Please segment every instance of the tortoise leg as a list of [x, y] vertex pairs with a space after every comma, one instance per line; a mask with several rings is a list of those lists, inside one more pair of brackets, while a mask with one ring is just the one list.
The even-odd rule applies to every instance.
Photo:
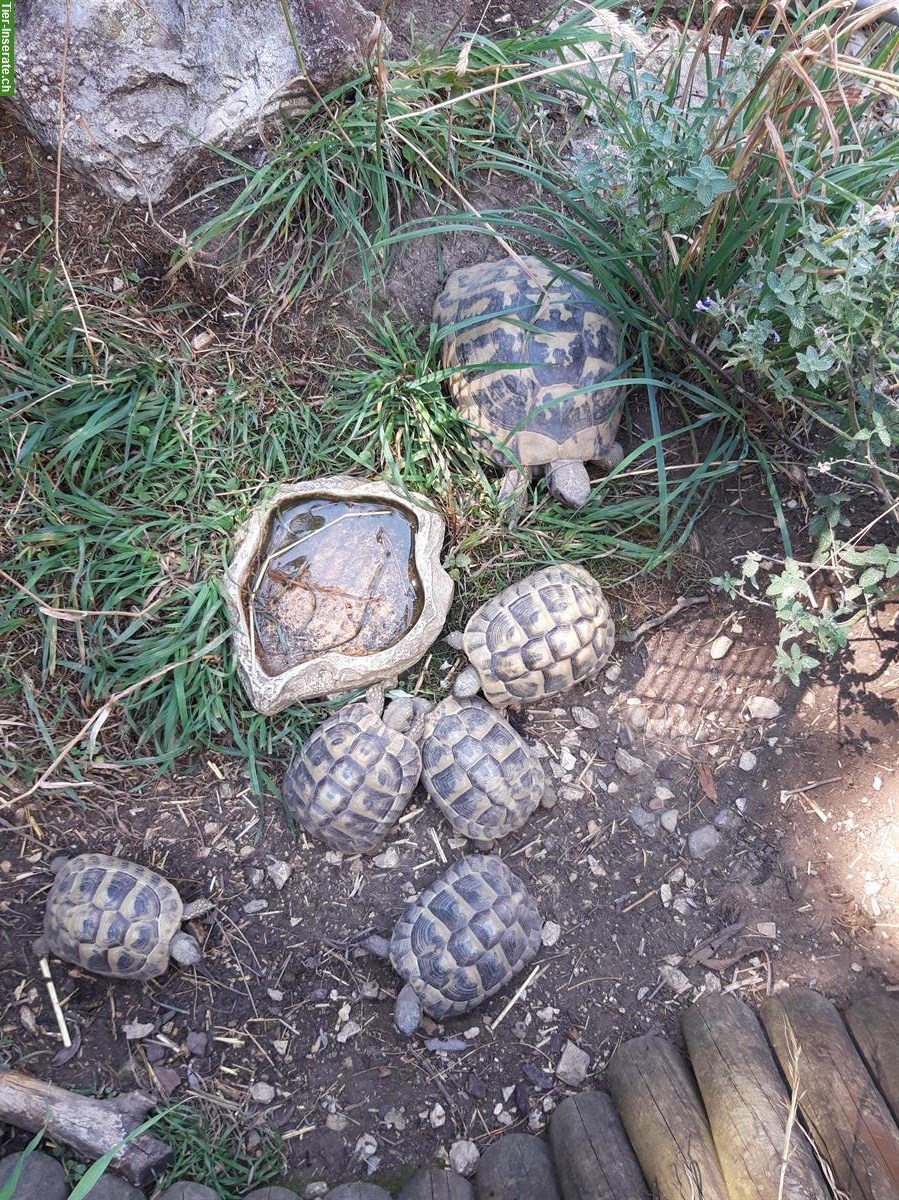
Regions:
[[562, 459], [546, 465], [545, 474], [547, 485], [551, 493], [565, 505], [576, 509], [582, 507], [588, 500], [590, 493], [590, 483], [585, 464], [580, 461]]
[[547, 779], [546, 785], [540, 801], [542, 807], [546, 809], [552, 809], [557, 803], [558, 797], [555, 788], [551, 782]]
[[419, 1025], [422, 1015], [421, 1003], [411, 985], [407, 983], [402, 988], [397, 997], [394, 1014], [394, 1021], [398, 1030], [408, 1036], [414, 1034]]
[[501, 486], [499, 496], [499, 504], [505, 511], [506, 520], [510, 526], [514, 527], [523, 515], [526, 505], [528, 486], [532, 475], [529, 470], [511, 466], [505, 473]]
[[623, 448], [618, 442], [614, 442], [605, 450], [599, 454], [592, 461], [609, 472], [620, 464], [624, 456]]

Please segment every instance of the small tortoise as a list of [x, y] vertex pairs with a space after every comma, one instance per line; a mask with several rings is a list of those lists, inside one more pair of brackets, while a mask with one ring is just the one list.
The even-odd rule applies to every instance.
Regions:
[[106, 854], [83, 854], [69, 860], [57, 859], [50, 867], [57, 873], [46, 902], [43, 936], [34, 943], [34, 950], [41, 958], [50, 954], [100, 975], [129, 979], [151, 979], [166, 972], [170, 957], [184, 966], [199, 963], [202, 954], [196, 938], [181, 931], [181, 923], [210, 910], [210, 900], [202, 899], [185, 906], [173, 884], [148, 867]]
[[343, 854], [372, 854], [383, 842], [405, 808], [420, 778], [421, 757], [418, 745], [427, 702], [407, 697], [393, 701], [384, 711], [383, 689], [371, 688], [365, 701], [349, 704], [324, 721], [301, 748], [284, 781], [284, 800], [289, 811], [308, 833]]
[[621, 461], [622, 449], [615, 441], [624, 400], [624, 388], [613, 384], [618, 368], [618, 328], [590, 293], [591, 279], [582, 272], [550, 266], [531, 256], [506, 259], [457, 270], [449, 276], [432, 314], [442, 339], [443, 367], [457, 369], [450, 379], [450, 391], [461, 414], [483, 434], [477, 439], [489, 456], [507, 469], [499, 497], [516, 517], [523, 507], [528, 481], [536, 468], [543, 467], [549, 490], [566, 505], [579, 509], [589, 498], [590, 482], [585, 463], [595, 462], [611, 469]]
[[534, 958], [541, 944], [541, 920], [537, 907], [522, 881], [498, 858], [474, 855], [459, 860], [409, 904], [397, 922], [390, 939], [371, 937], [364, 943], [371, 952], [389, 958], [394, 970], [406, 981], [396, 1000], [395, 1019], [398, 1030], [408, 1035], [416, 1031], [424, 1011], [438, 1021], [467, 1012], [495, 994]]
[[598, 583], [582, 566], [563, 563], [538, 570], [483, 604], [470, 618], [463, 633], [453, 633], [446, 639], [454, 648], [463, 650], [471, 665], [458, 675], [453, 690], [457, 697], [473, 696], [480, 688], [488, 701], [496, 707], [535, 703], [596, 676], [607, 662], [614, 645], [614, 630], [607, 603]]
[[499, 713], [478, 698], [460, 699], [450, 696], [426, 717], [422, 754], [422, 783], [433, 801], [456, 830], [476, 843], [479, 849], [490, 849], [493, 841], [521, 828], [542, 801], [545, 808], [554, 805], [556, 796], [535, 753]]

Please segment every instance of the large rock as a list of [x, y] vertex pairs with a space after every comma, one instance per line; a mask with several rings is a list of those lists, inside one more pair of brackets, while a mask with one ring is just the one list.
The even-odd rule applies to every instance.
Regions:
[[[66, 1184], [63, 1168], [57, 1160], [39, 1151], [33, 1151], [26, 1157], [15, 1189], [11, 1194], [10, 1200], [65, 1200], [69, 1190]], [[0, 1193], [11, 1178], [23, 1156], [17, 1153], [8, 1156], [0, 1160]]]
[[97, 1182], [86, 1195], [85, 1200], [144, 1200], [144, 1193], [118, 1176], [106, 1172]]
[[[361, 72], [377, 17], [354, 0], [287, 0], [304, 62], [300, 67], [289, 29], [278, 0], [161, 0], [146, 5], [130, 0], [72, 0], [66, 85], [64, 147], [67, 163], [116, 199], [158, 201], [205, 145], [235, 150], [257, 137], [261, 120], [282, 110], [305, 111], [314, 95], [306, 79], [323, 92]], [[66, 0], [18, 0], [16, 96], [6, 102], [44, 146], [56, 149], [59, 122], [58, 99], [66, 22]]]

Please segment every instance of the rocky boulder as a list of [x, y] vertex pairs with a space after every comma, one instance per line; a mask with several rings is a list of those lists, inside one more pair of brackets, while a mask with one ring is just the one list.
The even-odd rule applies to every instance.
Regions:
[[[160, 0], [146, 6], [130, 0], [72, 0], [65, 91], [63, 147], [67, 164], [117, 200], [158, 201], [183, 174], [204, 145], [235, 151], [257, 137], [262, 120], [279, 112], [303, 112], [310, 104], [316, 88], [323, 93], [364, 70], [378, 18], [355, 0], [286, 0], [300, 52], [298, 59], [290, 27], [277, 0]], [[42, 144], [55, 150], [59, 125], [58, 99], [66, 31], [66, 0], [18, 0], [16, 95], [4, 102]]]

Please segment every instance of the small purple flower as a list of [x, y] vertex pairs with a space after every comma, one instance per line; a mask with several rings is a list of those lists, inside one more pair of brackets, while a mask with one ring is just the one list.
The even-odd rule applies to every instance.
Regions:
[[781, 340], [780, 336], [776, 330], [772, 329], [769, 336], [773, 340], [775, 344], [780, 344]]
[[711, 297], [707, 297], [696, 302], [693, 310], [699, 313], [705, 313], [713, 311], [715, 307], [715, 300]]

